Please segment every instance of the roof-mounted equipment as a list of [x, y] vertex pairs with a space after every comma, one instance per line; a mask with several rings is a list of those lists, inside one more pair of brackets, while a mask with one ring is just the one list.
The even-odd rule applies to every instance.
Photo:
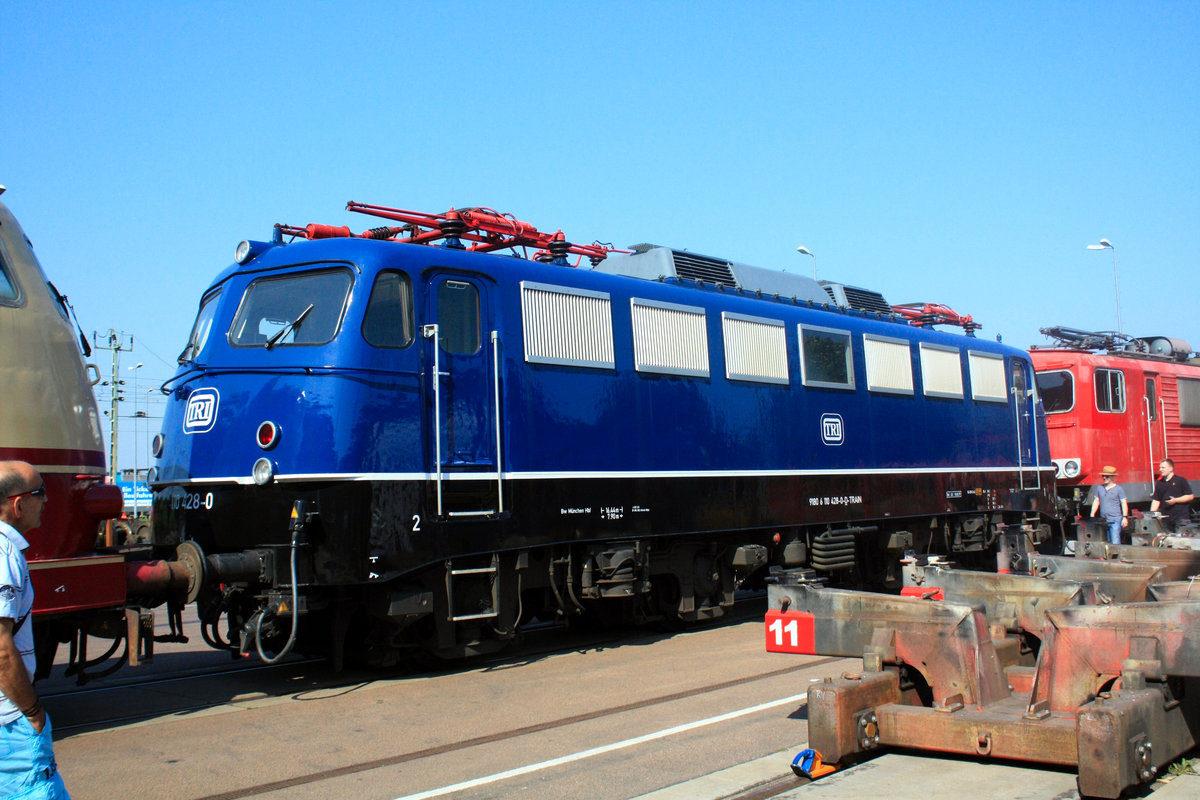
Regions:
[[1145, 344], [1131, 336], [1114, 331], [1104, 331], [1094, 332], [1060, 326], [1039, 329], [1042, 334], [1054, 340], [1054, 346], [1093, 351], [1111, 351], [1146, 352]]
[[944, 305], [935, 303], [910, 303], [892, 306], [893, 313], [907, 321], [911, 325], [918, 327], [930, 327], [941, 324], [952, 325], [963, 328], [967, 336], [973, 337], [975, 331], [981, 329], [982, 325], [974, 321], [970, 315], [963, 315]]
[[356, 233], [344, 226], [310, 224], [302, 228], [279, 224], [274, 227], [283, 235], [311, 239], [346, 237], [382, 240], [411, 244], [431, 244], [438, 242], [445, 248], [487, 253], [507, 249], [522, 250], [524, 257], [541, 262], [570, 266], [566, 256], [573, 254], [579, 256], [574, 265], [578, 266], [584, 256], [595, 266], [613, 252], [626, 252], [600, 242], [584, 245], [569, 242], [560, 229], [553, 234], [543, 233], [530, 224], [488, 208], [451, 209], [443, 214], [432, 214], [367, 204], [350, 201], [346, 210], [404, 223], [398, 226], [383, 226]]

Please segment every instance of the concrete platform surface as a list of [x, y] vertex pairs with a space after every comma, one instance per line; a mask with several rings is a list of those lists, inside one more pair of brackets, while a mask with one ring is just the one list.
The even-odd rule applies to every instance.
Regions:
[[[972, 800], [1079, 800], [1075, 772], [950, 758], [904, 754], [886, 754], [848, 769], [773, 795], [774, 800], [858, 800], [864, 797], [886, 797], [890, 800], [933, 800], [968, 797]], [[803, 748], [802, 744], [766, 757], [641, 796], [634, 800], [721, 800], [790, 775], [790, 760]], [[1200, 796], [1200, 774], [1187, 774], [1158, 781], [1150, 787], [1153, 800], [1197, 800]]]

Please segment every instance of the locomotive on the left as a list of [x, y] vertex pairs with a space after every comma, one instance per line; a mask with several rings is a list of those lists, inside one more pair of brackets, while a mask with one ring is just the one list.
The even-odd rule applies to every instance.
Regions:
[[[96, 369], [84, 363], [66, 299], [47, 278], [22, 227], [4, 203], [0, 203], [0, 373], [5, 399], [0, 405], [0, 460], [24, 460], [34, 465], [43, 476], [48, 496], [41, 526], [27, 535], [30, 546], [26, 552], [35, 593], [32, 621], [38, 656], [38, 677], [49, 674], [59, 643], [71, 643], [68, 673], [81, 675], [111, 659], [123, 642], [131, 646], [114, 665], [146, 655], [152, 648], [153, 615], [128, 599], [131, 591], [160, 595], [169, 581], [165, 565], [138, 561], [136, 551], [97, 550], [98, 522], [121, 514], [124, 502], [119, 488], [105, 481], [105, 456], [98, 413], [88, 374]], [[89, 635], [111, 641], [110, 649], [96, 658], [89, 657], [87, 645]]]

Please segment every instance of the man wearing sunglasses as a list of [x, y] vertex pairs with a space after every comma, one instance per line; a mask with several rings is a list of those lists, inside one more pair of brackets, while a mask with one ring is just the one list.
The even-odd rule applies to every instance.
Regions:
[[24, 551], [29, 546], [24, 534], [39, 526], [47, 498], [45, 485], [38, 471], [30, 464], [19, 461], [0, 462], [0, 626], [0, 796], [45, 798], [52, 800], [69, 799], [54, 758], [50, 723], [32, 682], [36, 661], [30, 616], [33, 604], [33, 590]]

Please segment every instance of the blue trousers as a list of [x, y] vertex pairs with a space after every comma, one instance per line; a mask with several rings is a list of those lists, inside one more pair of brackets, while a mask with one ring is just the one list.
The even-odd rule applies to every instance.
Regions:
[[1108, 538], [1109, 542], [1113, 544], [1121, 544], [1122, 521], [1120, 517], [1115, 520], [1105, 520], [1107, 526]]
[[0, 796], [12, 800], [70, 800], [54, 758], [51, 727], [49, 716], [41, 733], [36, 732], [27, 718], [21, 716], [13, 721], [0, 725]]

